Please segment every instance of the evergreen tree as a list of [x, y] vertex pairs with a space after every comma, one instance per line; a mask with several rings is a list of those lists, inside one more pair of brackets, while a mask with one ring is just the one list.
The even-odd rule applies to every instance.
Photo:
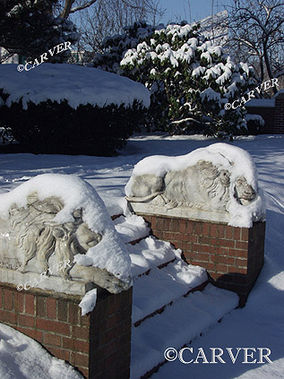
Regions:
[[5, 48], [11, 54], [17, 54], [22, 55], [29, 59], [35, 58], [57, 44], [67, 41], [70, 41], [72, 44], [76, 42], [79, 36], [73, 23], [65, 19], [53, 16], [53, 9], [59, 0], [5, 0], [0, 2], [0, 46]]
[[[143, 21], [139, 21], [141, 22], [136, 22], [132, 25], [124, 28], [124, 34], [119, 34], [105, 38], [101, 46], [103, 53], [97, 53], [94, 58], [93, 65], [106, 71], [117, 73], [123, 75], [123, 71], [120, 67], [120, 62], [128, 49], [135, 48], [138, 44], [149, 36], [153, 34], [155, 27], [152, 26]], [[164, 26], [160, 24], [160, 26], [156, 28], [162, 28]]]
[[[199, 33], [199, 25], [171, 24], [166, 27], [160, 27], [156, 30], [151, 29], [148, 25], [144, 25], [145, 32], [143, 38], [137, 39], [137, 32], [132, 40], [129, 32], [123, 36], [107, 40], [111, 41], [107, 54], [100, 56], [100, 66], [105, 69], [120, 73], [145, 84], [152, 93], [152, 102], [148, 121], [150, 125], [162, 130], [166, 130], [173, 134], [201, 132], [207, 135], [214, 135], [219, 137], [242, 133], [246, 130], [245, 109], [242, 105], [236, 109], [226, 109], [225, 104], [241, 97], [254, 86], [256, 82], [251, 68], [245, 63], [235, 64], [228, 55], [224, 54], [221, 47], [215, 46]], [[132, 42], [137, 44], [125, 52], [125, 47], [130, 47]], [[118, 69], [119, 59], [121, 64]], [[141, 29], [139, 35], [143, 35]]]

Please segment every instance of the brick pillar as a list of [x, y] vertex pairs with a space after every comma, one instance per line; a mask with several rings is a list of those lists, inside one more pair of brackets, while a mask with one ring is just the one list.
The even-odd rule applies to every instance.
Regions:
[[282, 92], [277, 94], [276, 93], [275, 100], [275, 122], [274, 120], [275, 126], [275, 133], [284, 133], [284, 93]]
[[98, 294], [98, 300], [95, 308], [90, 317], [90, 378], [101, 379], [112, 378], [114, 379], [129, 378], [130, 374], [131, 337], [132, 295], [132, 288], [117, 295], [111, 295], [105, 290], [101, 290]]
[[214, 285], [236, 292], [240, 297], [240, 304], [243, 305], [262, 267], [264, 260], [264, 252], [265, 222], [254, 223], [252, 228], [239, 228], [230, 226], [224, 223], [214, 222], [202, 220], [197, 221], [183, 218], [138, 214], [144, 217], [145, 220], [149, 222], [153, 235], [163, 240], [171, 242], [176, 248], [180, 248], [183, 252], [184, 259], [190, 264], [202, 266], [207, 270]]
[[131, 331], [132, 289], [113, 296], [104, 289], [98, 289], [98, 295], [96, 307], [90, 314], [81, 317], [81, 309], [78, 305], [81, 299], [79, 296], [69, 295], [36, 289], [18, 292], [14, 285], [4, 283], [0, 283], [0, 321], [31, 337], [43, 345], [53, 355], [68, 362], [79, 370], [86, 378], [99, 379], [103, 378], [118, 379], [129, 379], [130, 365]]

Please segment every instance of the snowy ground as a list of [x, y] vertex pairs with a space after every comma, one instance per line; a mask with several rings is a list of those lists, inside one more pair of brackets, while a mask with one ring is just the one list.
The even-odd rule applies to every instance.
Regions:
[[[239, 360], [234, 364], [228, 362], [224, 364], [193, 364], [185, 365], [179, 362], [170, 362], [160, 369], [153, 377], [162, 378], [196, 378], [200, 379], [215, 378], [221, 379], [236, 378], [279, 378], [284, 377], [284, 308], [283, 304], [284, 276], [283, 232], [284, 228], [284, 135], [240, 138], [233, 144], [247, 150], [255, 160], [259, 174], [259, 183], [264, 191], [267, 207], [267, 224], [265, 254], [265, 265], [244, 309], [239, 309], [226, 316], [221, 323], [193, 342], [191, 346], [195, 348], [202, 347], [206, 353], [210, 347], [230, 348], [243, 347], [266, 347], [272, 350], [271, 356], [272, 364], [242, 364]], [[173, 156], [187, 153], [197, 148], [206, 146], [217, 141], [197, 136], [187, 137], [164, 137], [157, 135], [131, 138], [126, 148], [118, 157], [99, 157], [48, 155], [14, 154], [0, 155], [0, 192], [6, 192], [33, 176], [44, 173], [54, 173], [75, 174], [86, 180], [94, 186], [105, 202], [110, 214], [119, 214], [124, 206], [124, 186], [130, 177], [133, 165], [146, 156], [156, 154], [172, 155]], [[13, 354], [9, 353], [8, 348], [3, 341], [0, 345], [0, 353], [1, 367], [13, 364]], [[7, 330], [1, 327], [1, 337], [7, 334]], [[1, 378], [11, 378], [15, 376], [5, 376], [1, 374]], [[18, 378], [26, 376], [16, 376]], [[178, 314], [176, 318], [178, 323]]]
[[49, 379], [53, 378], [72, 379], [82, 379], [82, 376], [73, 369], [73, 367], [63, 361], [53, 357], [42, 347], [37, 342], [8, 326], [0, 323], [0, 379], [23, 379], [32, 378]]

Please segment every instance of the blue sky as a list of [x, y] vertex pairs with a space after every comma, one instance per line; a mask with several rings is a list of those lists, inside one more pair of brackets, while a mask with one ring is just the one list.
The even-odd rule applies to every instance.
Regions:
[[[211, 15], [212, 13], [212, 0], [160, 0], [160, 7], [166, 10], [161, 22], [165, 23], [186, 20], [189, 22], [197, 21]], [[214, 12], [215, 13], [224, 9], [222, 5], [225, 1], [223, 0], [213, 0]], [[226, 3], [230, 2], [227, 0]]]

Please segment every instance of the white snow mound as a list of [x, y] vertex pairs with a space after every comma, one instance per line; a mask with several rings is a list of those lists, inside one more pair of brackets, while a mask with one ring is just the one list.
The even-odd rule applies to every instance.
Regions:
[[94, 289], [89, 291], [88, 291], [83, 298], [79, 304], [79, 308], [80, 306], [82, 311], [82, 316], [83, 316], [92, 311], [94, 308], [96, 304], [97, 296], [97, 288]]
[[150, 105], [150, 93], [143, 84], [135, 82], [125, 77], [94, 68], [68, 64], [55, 64], [45, 63], [29, 71], [18, 72], [16, 64], [0, 65], [0, 86], [3, 91], [9, 95], [6, 101], [6, 106], [11, 106], [12, 103], [19, 102], [22, 97], [23, 108], [27, 110], [28, 102], [38, 104], [49, 99], [59, 103], [66, 100], [71, 107], [76, 109], [80, 105], [92, 104], [102, 107], [111, 104], [119, 105], [124, 104], [127, 106], [132, 104], [134, 100], [141, 101], [146, 108]]
[[54, 357], [36, 341], [20, 332], [4, 324], [0, 323], [0, 379], [39, 379], [53, 379], [58, 378], [67, 379], [83, 379], [83, 376], [70, 365], [62, 360]]

